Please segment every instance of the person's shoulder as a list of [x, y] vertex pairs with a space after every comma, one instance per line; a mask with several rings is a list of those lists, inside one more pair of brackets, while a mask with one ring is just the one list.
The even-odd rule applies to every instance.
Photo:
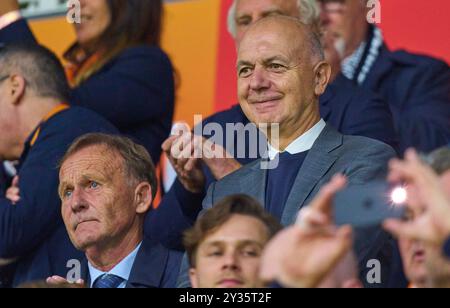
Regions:
[[346, 77], [342, 74], [339, 74], [335, 80], [329, 85], [329, 89], [335, 96], [334, 100], [332, 100], [336, 104], [342, 104], [345, 102], [348, 104], [355, 105], [364, 106], [364, 103], [371, 102], [375, 102], [378, 104], [380, 100], [382, 100], [381, 96], [369, 89], [365, 89], [356, 85], [355, 83]]
[[426, 55], [415, 53], [409, 52], [405, 50], [397, 50], [395, 51], [390, 51], [389, 56], [394, 62], [400, 65], [413, 67], [416, 68], [420, 68], [429, 70], [435, 68], [448, 68], [448, 65], [442, 60]]
[[147, 45], [140, 45], [136, 46], [130, 47], [124, 50], [117, 56], [116, 61], [126, 60], [133, 59], [139, 59], [148, 60], [148, 59], [164, 61], [165, 62], [170, 62], [169, 55], [168, 57], [167, 53], [157, 46]]
[[355, 136], [343, 135], [341, 153], [350, 155], [355, 158], [363, 158], [369, 156], [391, 157], [395, 157], [396, 153], [394, 149], [390, 146], [380, 141], [366, 137], [360, 136]]
[[83, 107], [73, 106], [65, 110], [48, 121], [48, 127], [52, 128], [53, 127], [58, 130], [66, 133], [73, 132], [78, 133], [94, 131], [101, 131], [111, 133], [118, 133], [118, 130], [107, 120], [104, 117], [93, 111]]

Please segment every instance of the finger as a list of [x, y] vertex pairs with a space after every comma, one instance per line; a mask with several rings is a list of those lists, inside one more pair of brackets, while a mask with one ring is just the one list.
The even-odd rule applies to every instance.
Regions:
[[302, 209], [299, 214], [297, 220], [297, 225], [301, 227], [301, 228], [305, 230], [317, 227], [323, 226], [330, 223], [329, 219], [328, 219], [327, 215], [323, 214], [323, 213], [316, 210], [311, 207], [307, 207], [307, 208]]
[[184, 168], [185, 171], [190, 172], [195, 169], [198, 165], [198, 159], [194, 158], [192, 158], [188, 160], [185, 165]]
[[170, 154], [170, 151], [174, 143], [179, 137], [177, 136], [170, 136], [169, 138], [164, 141], [162, 145], [162, 149], [165, 153]]
[[181, 160], [186, 160], [186, 158], [188, 158], [192, 157], [193, 150], [192, 139], [192, 135], [190, 134], [186, 134], [176, 140], [171, 149], [170, 154], [173, 157], [179, 162]]
[[46, 282], [49, 284], [62, 284], [67, 283], [67, 280], [61, 277], [57, 276], [53, 276], [48, 278], [47, 278]]
[[13, 195], [18, 196], [20, 193], [20, 191], [18, 187], [11, 187], [7, 190], [7, 194], [10, 195], [15, 196]]
[[15, 176], [13, 179], [12, 184], [13, 187], [19, 187], [19, 176]]
[[331, 204], [334, 197], [337, 192], [341, 190], [345, 187], [347, 182], [346, 178], [342, 175], [338, 174], [333, 177], [331, 181], [322, 188], [317, 196], [313, 201], [310, 206], [314, 209], [329, 214], [331, 210]]

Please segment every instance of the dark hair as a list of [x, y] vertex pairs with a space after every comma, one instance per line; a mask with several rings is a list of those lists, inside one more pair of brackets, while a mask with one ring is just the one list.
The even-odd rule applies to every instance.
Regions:
[[161, 0], [107, 0], [111, 16], [111, 23], [100, 39], [100, 44], [110, 47], [115, 47], [120, 41], [122, 37], [127, 45], [148, 44], [158, 46], [160, 45], [162, 25], [163, 5]]
[[[107, 29], [99, 37], [89, 51], [83, 50], [84, 57], [81, 63], [91, 55], [97, 53], [99, 54], [99, 58], [89, 70], [77, 76], [74, 84], [78, 85], [100, 70], [114, 58], [127, 48], [139, 45], [146, 45], [159, 46], [161, 39], [163, 12], [163, 5], [162, 0], [107, 0], [107, 3], [111, 17], [111, 22]], [[79, 65], [79, 51], [83, 49], [76, 43], [64, 54], [64, 58], [68, 61]]]
[[70, 94], [70, 88], [68, 84], [63, 66], [55, 54], [46, 48], [33, 42], [15, 42], [17, 43], [8, 44], [0, 46], [0, 75], [6, 75], [14, 73], [20, 74], [26, 81], [27, 87], [31, 88], [38, 96], [57, 99], [63, 102], [67, 102]]
[[230, 196], [223, 199], [212, 208], [207, 211], [204, 215], [199, 218], [193, 227], [184, 233], [183, 243], [186, 250], [191, 268], [195, 268], [196, 264], [196, 256], [198, 248], [208, 235], [214, 232], [228, 221], [232, 216], [238, 214], [253, 217], [261, 221], [267, 228], [269, 238], [271, 238], [282, 229], [281, 224], [260, 205], [258, 201], [251, 197], [246, 195], [239, 194]]
[[68, 158], [77, 152], [91, 146], [104, 146], [120, 154], [124, 161], [124, 165], [128, 174], [132, 179], [140, 182], [144, 181], [149, 183], [152, 189], [152, 197], [154, 201], [158, 189], [155, 168], [151, 158], [147, 150], [142, 146], [133, 142], [131, 139], [125, 137], [110, 135], [99, 133], [90, 133], [80, 137], [73, 142], [59, 163], [60, 168]]

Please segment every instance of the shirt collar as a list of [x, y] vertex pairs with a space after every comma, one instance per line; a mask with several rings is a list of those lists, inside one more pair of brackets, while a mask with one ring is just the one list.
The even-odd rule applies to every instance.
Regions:
[[142, 242], [135, 248], [136, 249], [132, 252], [118, 264], [109, 272], [103, 272], [93, 267], [89, 261], [88, 266], [90, 277], [90, 287], [92, 288], [93, 285], [98, 278], [106, 274], [114, 275], [124, 279], [125, 283], [129, 280], [130, 274], [135, 260], [138, 252], [142, 244]]
[[[285, 151], [291, 154], [296, 154], [307, 151], [311, 150], [315, 142], [318, 138], [326, 126], [326, 123], [322, 118], [316, 125], [289, 144]], [[269, 142], [268, 147], [268, 155], [270, 160], [273, 160], [277, 155], [281, 153], [278, 149], [273, 148]]]

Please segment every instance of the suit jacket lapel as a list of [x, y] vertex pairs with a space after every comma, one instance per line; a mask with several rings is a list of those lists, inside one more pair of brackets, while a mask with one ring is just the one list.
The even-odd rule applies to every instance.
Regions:
[[299, 210], [303, 207], [305, 202], [318, 183], [325, 175], [332, 166], [338, 157], [330, 152], [336, 148], [342, 145], [342, 135], [335, 131], [331, 126], [327, 125], [309, 152], [300, 170], [294, 183], [284, 209], [281, 223], [284, 225], [289, 225], [295, 222]]
[[261, 160], [259, 160], [254, 162], [252, 166], [249, 168], [247, 173], [242, 175], [239, 180], [241, 189], [241, 192], [254, 197], [259, 201], [261, 205], [265, 205], [265, 198], [266, 182], [267, 170], [261, 168]]
[[153, 245], [148, 239], [144, 239], [134, 262], [126, 288], [160, 288], [162, 283], [163, 278], [167, 262], [169, 251], [161, 245]]
[[376, 92], [380, 88], [380, 84], [384, 79], [385, 76], [391, 71], [394, 64], [390, 52], [385, 45], [381, 49], [377, 59], [373, 66], [368, 74], [366, 79], [362, 85], [362, 87], [371, 89], [371, 90]]

